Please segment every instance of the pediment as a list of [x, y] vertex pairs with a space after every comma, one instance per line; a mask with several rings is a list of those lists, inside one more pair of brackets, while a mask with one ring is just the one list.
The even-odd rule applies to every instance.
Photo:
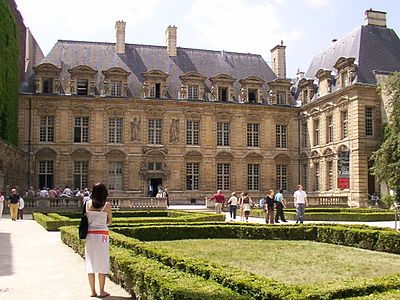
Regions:
[[46, 102], [36, 107], [36, 112], [37, 110], [38, 115], [55, 115], [57, 111], [57, 109], [54, 105], [49, 102]]
[[338, 70], [340, 70], [346, 67], [354, 64], [355, 58], [353, 57], [340, 57], [336, 62], [334, 65], [334, 69], [335, 68]]
[[49, 63], [43, 63], [33, 67], [33, 68], [36, 73], [51, 73], [58, 74], [61, 72], [61, 68], [58, 67], [53, 64]]
[[35, 154], [36, 156], [47, 157], [56, 157], [58, 155], [56, 151], [54, 149], [47, 147], [46, 147], [39, 149]]
[[312, 150], [310, 157], [312, 158], [316, 158], [320, 157], [320, 155], [318, 151], [314, 150], [313, 152]]
[[106, 110], [109, 116], [123, 116], [124, 112], [123, 108], [118, 106], [110, 106], [109, 108], [108, 106]]
[[72, 74], [72, 75], [76, 75], [87, 74], [94, 76], [97, 72], [98, 71], [94, 69], [87, 65], [79, 65], [67, 70], [69, 71], [68, 72]]
[[72, 110], [74, 114], [84, 115], [85, 114], [89, 114], [89, 113], [91, 109], [89, 106], [83, 105], [77, 105], [73, 107], [72, 106]]
[[113, 150], [109, 150], [105, 155], [107, 159], [116, 158], [122, 159], [126, 157], [126, 153], [118, 149], [111, 149]]
[[315, 77], [319, 79], [320, 80], [324, 80], [322, 79], [329, 78], [331, 75], [332, 71], [328, 69], [320, 68], [322, 69], [319, 69], [315, 75]]
[[299, 157], [300, 160], [307, 160], [309, 158], [307, 153], [306, 152], [302, 152]]
[[243, 157], [247, 160], [254, 160], [261, 161], [265, 158], [260, 154], [255, 152], [251, 152], [244, 156], [246, 157]]
[[168, 150], [166, 148], [162, 147], [154, 147], [146, 146], [142, 148], [142, 152], [145, 156], [149, 156], [164, 157], [168, 154]]
[[268, 85], [271, 86], [283, 86], [290, 87], [292, 85], [290, 81], [286, 79], [280, 78], [276, 78], [276, 79], [270, 82], [268, 82]]
[[146, 72], [143, 72], [142, 75], [146, 78], [156, 78], [166, 80], [166, 79], [169, 75], [161, 70], [155, 69], [154, 70], [150, 70]]
[[82, 148], [80, 148], [75, 150], [71, 153], [72, 158], [73, 157], [88, 157], [92, 156], [92, 153], [86, 149]]
[[303, 78], [299, 80], [298, 86], [301, 88], [303, 88], [307, 86], [313, 86], [314, 80], [309, 78], [307, 79], [308, 78]]
[[257, 76], [249, 76], [245, 78], [240, 80], [239, 81], [240, 84], [245, 85], [251, 84], [256, 85], [263, 85], [265, 82], [266, 81]]
[[234, 158], [233, 154], [227, 151], [220, 151], [218, 154], [217, 152], [216, 159], [223, 160], [233, 160]]
[[311, 109], [309, 114], [312, 115], [318, 114], [321, 110], [317, 107], [315, 107]]
[[178, 77], [182, 80], [189, 80], [200, 81], [204, 82], [207, 78], [207, 77], [202, 75], [198, 72], [194, 71], [189, 71]]
[[184, 156], [186, 158], [201, 158], [204, 156], [201, 153], [201, 152], [194, 150], [190, 150], [192, 151], [188, 151]]
[[334, 104], [331, 102], [327, 102], [329, 103], [325, 103], [322, 107], [322, 110], [329, 110], [334, 108]]
[[339, 145], [337, 148], [337, 152], [349, 152], [349, 149], [347, 145], [341, 144], [343, 145]]
[[191, 119], [200, 119], [201, 117], [201, 112], [200, 110], [196, 110], [190, 109], [186, 111], [185, 110], [185, 114], [184, 112], [186, 118]]
[[211, 77], [210, 76], [210, 81], [213, 83], [223, 82], [232, 84], [236, 79], [231, 76], [232, 75], [224, 74], [218, 74], [218, 75]]
[[273, 159], [277, 161], [284, 161], [288, 163], [291, 161], [291, 157], [288, 155], [284, 153], [277, 153], [277, 154], [273, 156]]
[[122, 68], [118, 67], [113, 67], [101, 72], [107, 77], [114, 76], [124, 77], [128, 77], [131, 73]]
[[333, 153], [332, 149], [328, 148], [323, 151], [323, 156], [329, 156], [334, 155], [334, 151]]

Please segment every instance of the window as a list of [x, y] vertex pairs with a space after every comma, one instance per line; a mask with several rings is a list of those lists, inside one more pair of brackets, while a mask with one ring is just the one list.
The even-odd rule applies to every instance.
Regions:
[[308, 99], [308, 90], [306, 89], [304, 89], [302, 94], [303, 94], [302, 98], [303, 102], [304, 105], [307, 101]]
[[287, 148], [287, 126], [285, 125], [276, 125], [276, 147], [279, 148]]
[[77, 94], [80, 95], [88, 95], [88, 80], [86, 79], [80, 79], [78, 80], [77, 81]]
[[318, 163], [314, 163], [314, 168], [315, 184], [314, 189], [315, 191], [319, 191], [320, 189], [320, 180], [319, 182], [320, 174], [320, 164]]
[[247, 126], [247, 146], [250, 147], [259, 147], [259, 124], [257, 123], [248, 123]]
[[218, 87], [218, 100], [221, 101], [228, 101], [228, 88], [226, 87]]
[[302, 146], [303, 148], [307, 148], [308, 144], [308, 127], [307, 123], [303, 123], [302, 126], [302, 130], [303, 134], [302, 139]]
[[122, 82], [120, 81], [112, 81], [111, 84], [111, 96], [122, 96]]
[[54, 142], [54, 116], [43, 116], [41, 117], [40, 118], [40, 129], [39, 138], [40, 142]]
[[123, 162], [119, 161], [112, 161], [108, 163], [108, 186], [109, 190], [115, 190], [119, 191], [123, 190]]
[[278, 190], [282, 189], [283, 190], [287, 190], [288, 186], [288, 166], [286, 165], [277, 165], [276, 168], [276, 189]]
[[320, 144], [320, 124], [319, 119], [315, 119], [313, 125], [314, 123], [314, 132], [313, 141], [313, 145], [316, 146]]
[[304, 190], [307, 190], [308, 182], [308, 171], [307, 173], [308, 167], [307, 163], [303, 163], [305, 164], [302, 164], [302, 185]]
[[259, 190], [259, 180], [260, 172], [259, 164], [248, 164], [247, 169], [247, 188], [248, 190], [257, 191]]
[[151, 86], [150, 93], [150, 97], [155, 98], [160, 98], [161, 85], [160, 83], [156, 83], [152, 85]]
[[111, 143], [122, 143], [122, 133], [123, 119], [121, 118], [109, 118], [109, 137], [108, 142]]
[[43, 79], [43, 83], [42, 92], [45, 93], [53, 93], [53, 78], [45, 78]]
[[328, 116], [326, 120], [327, 124], [327, 132], [326, 136], [327, 138], [326, 142], [329, 143], [333, 142], [333, 116], [331, 115], [329, 116]]
[[186, 127], [186, 144], [189, 145], [199, 145], [199, 137], [200, 125], [200, 121], [196, 120], [187, 120]]
[[341, 132], [342, 139], [347, 138], [348, 136], [348, 111], [346, 110], [341, 112], [341, 121], [342, 125]]
[[217, 125], [217, 146], [229, 146], [230, 144], [230, 123], [226, 122], [218, 122]]
[[75, 161], [74, 164], [74, 172], [73, 176], [74, 180], [74, 187], [80, 189], [80, 190], [84, 188], [88, 187], [88, 168], [89, 162], [87, 161]]
[[89, 142], [89, 117], [75, 117], [74, 130], [74, 142], [77, 143], [85, 143]]
[[39, 165], [38, 176], [39, 176], [38, 180], [39, 184], [39, 188], [48, 187], [48, 188], [52, 188], [54, 187], [53, 180], [53, 171], [54, 173], [53, 165], [53, 161], [39, 161]]
[[369, 107], [366, 107], [365, 110], [365, 135], [368, 136], [373, 136], [373, 108]]
[[280, 105], [286, 105], [286, 92], [282, 91], [278, 91], [277, 94], [277, 104]]
[[197, 162], [194, 163], [192, 162], [186, 164], [186, 189], [189, 190], [199, 190], [199, 163]]
[[257, 103], [258, 95], [258, 90], [256, 89], [248, 89], [248, 102], [253, 103]]
[[148, 170], [151, 171], [159, 171], [161, 170], [161, 166], [162, 166], [161, 162], [149, 162], [148, 165]]
[[148, 144], [161, 144], [161, 126], [162, 120], [160, 119], [149, 119], [148, 122]]
[[230, 164], [228, 163], [217, 163], [217, 190], [230, 190]]
[[193, 100], [198, 100], [199, 88], [199, 86], [197, 85], [189, 85], [188, 88], [188, 99]]
[[327, 161], [327, 190], [333, 190], [334, 186], [334, 180], [333, 165], [333, 161], [331, 160], [329, 161]]

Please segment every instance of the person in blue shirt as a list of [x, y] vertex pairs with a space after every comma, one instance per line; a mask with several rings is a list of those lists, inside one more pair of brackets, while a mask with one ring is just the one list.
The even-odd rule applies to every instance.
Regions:
[[279, 218], [280, 218], [282, 222], [287, 222], [284, 215], [284, 207], [286, 207], [285, 202], [283, 196], [283, 191], [281, 188], [277, 194], [276, 192], [275, 198], [276, 208], [275, 223], [279, 223]]

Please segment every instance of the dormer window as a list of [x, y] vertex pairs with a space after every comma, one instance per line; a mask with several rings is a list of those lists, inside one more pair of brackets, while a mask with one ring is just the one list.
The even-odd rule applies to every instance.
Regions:
[[348, 71], [344, 71], [346, 72], [342, 72], [341, 75], [342, 88], [343, 88], [349, 85], [349, 78]]
[[226, 87], [218, 87], [218, 100], [221, 101], [225, 102], [228, 101], [228, 88]]
[[286, 92], [284, 91], [278, 91], [277, 94], [277, 104], [280, 105], [286, 105]]
[[188, 99], [193, 100], [198, 100], [199, 98], [199, 86], [197, 85], [188, 85]]
[[122, 96], [122, 82], [120, 81], [112, 81], [111, 84], [111, 96]]
[[334, 66], [337, 70], [337, 72], [339, 80], [339, 86], [340, 88], [344, 88], [348, 86], [353, 83], [354, 80], [356, 75], [357, 66], [355, 63], [355, 58], [353, 57], [340, 57], [336, 62]]
[[45, 93], [53, 93], [53, 79], [52, 77], [50, 78], [45, 78], [43, 79], [42, 88], [42, 92]]
[[88, 95], [88, 80], [86, 79], [78, 79], [77, 82], [77, 95]]
[[160, 98], [161, 83], [160, 85], [160, 83], [156, 83], [151, 85], [150, 96], [152, 98]]
[[248, 89], [248, 102], [251, 103], [257, 103], [258, 95], [258, 90], [256, 89]]

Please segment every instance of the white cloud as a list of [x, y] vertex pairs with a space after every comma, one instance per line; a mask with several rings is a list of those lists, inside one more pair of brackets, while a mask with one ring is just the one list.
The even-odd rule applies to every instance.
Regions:
[[278, 3], [277, 0], [265, 1], [260, 4], [253, 4], [249, 1], [243, 0], [195, 0], [192, 4], [192, 10], [185, 17], [186, 21], [194, 27], [194, 36], [195, 46], [201, 48], [223, 50], [261, 54], [265, 57], [269, 57], [269, 51], [282, 40], [293, 42], [302, 35], [297, 30], [284, 31], [282, 24], [286, 19], [278, 13], [277, 7]]

